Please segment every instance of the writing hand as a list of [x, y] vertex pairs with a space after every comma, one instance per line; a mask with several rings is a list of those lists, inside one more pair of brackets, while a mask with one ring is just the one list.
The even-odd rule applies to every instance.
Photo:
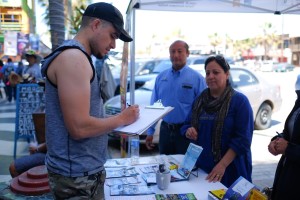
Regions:
[[124, 125], [128, 125], [134, 122], [139, 118], [139, 114], [140, 110], [138, 105], [132, 105], [128, 107], [121, 112], [122, 118], [124, 122]]

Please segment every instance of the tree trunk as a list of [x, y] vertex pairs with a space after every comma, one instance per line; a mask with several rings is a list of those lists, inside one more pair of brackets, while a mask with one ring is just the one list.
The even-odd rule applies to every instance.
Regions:
[[64, 12], [64, 5], [63, 0], [49, 0], [49, 15], [50, 31], [51, 35], [52, 51], [56, 49], [59, 45], [61, 45], [65, 38], [65, 26], [64, 19], [65, 21]]

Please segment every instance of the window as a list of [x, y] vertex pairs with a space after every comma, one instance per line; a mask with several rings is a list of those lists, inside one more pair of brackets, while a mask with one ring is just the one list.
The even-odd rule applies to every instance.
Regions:
[[8, 22], [16, 22], [21, 23], [21, 14], [1, 14], [1, 22], [5, 23]]
[[233, 84], [234, 87], [239, 87], [248, 86], [256, 84], [258, 84], [258, 80], [249, 72], [245, 70], [239, 69], [231, 69], [230, 71], [231, 77]]

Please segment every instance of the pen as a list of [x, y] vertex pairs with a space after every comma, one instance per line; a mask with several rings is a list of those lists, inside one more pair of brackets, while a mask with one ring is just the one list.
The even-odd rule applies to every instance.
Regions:
[[128, 102], [127, 105], [129, 108], [131, 106]]

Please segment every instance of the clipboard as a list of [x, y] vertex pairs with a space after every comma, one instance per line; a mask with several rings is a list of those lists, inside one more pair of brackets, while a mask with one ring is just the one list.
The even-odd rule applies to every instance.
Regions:
[[163, 107], [163, 106], [158, 109], [157, 107], [153, 106], [140, 106], [140, 115], [138, 119], [133, 123], [129, 125], [116, 128], [115, 131], [122, 132], [129, 134], [139, 135], [141, 134], [158, 121], [174, 109], [174, 107], [169, 107], [171, 106], [165, 107]]
[[160, 99], [153, 104], [154, 105], [145, 106], [146, 109], [164, 109], [165, 108], [162, 103]]

